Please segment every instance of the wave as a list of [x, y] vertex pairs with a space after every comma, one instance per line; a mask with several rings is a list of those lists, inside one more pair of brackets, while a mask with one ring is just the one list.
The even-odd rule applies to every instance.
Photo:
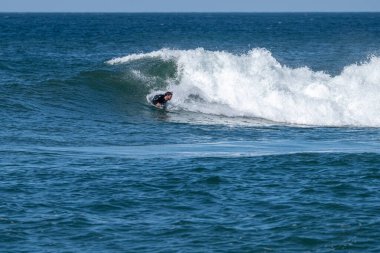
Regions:
[[[314, 71], [307, 67], [293, 68], [280, 64], [272, 55], [269, 50], [257, 48], [243, 54], [238, 55], [222, 51], [208, 51], [201, 48], [193, 50], [177, 50], [163, 49], [149, 53], [133, 54], [107, 61], [111, 65], [117, 65], [149, 60], [161, 64], [174, 61], [176, 70], [175, 75], [171, 74], [163, 77], [164, 85], [150, 87], [148, 96], [159, 91], [171, 90], [175, 93], [171, 103], [172, 110], [181, 110], [234, 117], [252, 117], [290, 124], [329, 126], [361, 126], [380, 127], [380, 70], [380, 57], [373, 56], [363, 63], [346, 66], [339, 75], [332, 76], [324, 72]], [[135, 75], [152, 80], [156, 77], [161, 78], [158, 73], [145, 73], [135, 71]]]

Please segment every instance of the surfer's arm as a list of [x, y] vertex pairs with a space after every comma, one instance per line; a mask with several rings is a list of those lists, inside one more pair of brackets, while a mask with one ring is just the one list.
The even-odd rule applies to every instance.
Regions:
[[163, 105], [159, 103], [157, 103], [155, 105], [157, 108], [161, 108], [162, 110], [163, 106]]

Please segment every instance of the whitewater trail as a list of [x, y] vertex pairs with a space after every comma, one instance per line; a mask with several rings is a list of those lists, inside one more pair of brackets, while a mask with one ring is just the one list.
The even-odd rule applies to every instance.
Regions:
[[200, 48], [193, 50], [176, 50], [164, 49], [148, 53], [134, 54], [110, 60], [108, 64], [122, 64], [148, 58], [156, 58], [162, 61], [175, 61], [177, 66], [177, 80], [168, 80], [167, 89], [174, 92], [172, 103], [175, 108], [196, 112], [229, 116], [258, 117], [273, 121], [294, 124], [328, 126], [361, 126], [380, 127], [380, 58], [374, 56], [363, 63], [346, 66], [338, 76], [332, 76], [323, 72], [316, 72], [306, 67], [298, 68], [290, 68], [279, 63], [267, 49], [254, 49], [245, 54], [238, 55], [221, 51], [208, 51]]

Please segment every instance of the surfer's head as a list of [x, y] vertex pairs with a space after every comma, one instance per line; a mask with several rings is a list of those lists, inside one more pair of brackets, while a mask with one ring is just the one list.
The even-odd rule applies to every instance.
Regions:
[[164, 95], [164, 99], [167, 101], [171, 100], [173, 93], [171, 92], [166, 92]]

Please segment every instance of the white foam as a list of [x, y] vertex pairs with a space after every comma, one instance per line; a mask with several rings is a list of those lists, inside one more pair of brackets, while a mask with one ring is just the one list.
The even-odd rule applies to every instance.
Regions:
[[113, 65], [125, 63], [130, 62], [135, 60], [139, 60], [145, 58], [160, 58], [164, 60], [167, 60], [172, 59], [175, 57], [179, 57], [182, 51], [176, 50], [162, 49], [162, 50], [150, 52], [151, 53], [147, 53], [133, 54], [122, 57], [112, 59], [106, 62], [107, 63], [111, 65]]
[[157, 57], [163, 60], [173, 60], [177, 61], [178, 75], [177, 84], [168, 85], [167, 89], [174, 91], [172, 103], [174, 107], [190, 111], [231, 116], [258, 117], [273, 121], [294, 124], [334, 126], [365, 126], [380, 127], [380, 58], [374, 56], [365, 63], [346, 66], [340, 75], [334, 76], [321, 72], [315, 72], [306, 67], [300, 68], [290, 68], [280, 64], [266, 49], [253, 49], [246, 54], [238, 55], [226, 52], [216, 51], [208, 51], [203, 49], [189, 50], [175, 50], [163, 49], [145, 54], [134, 54], [108, 61], [109, 64], [118, 64], [151, 57]]

